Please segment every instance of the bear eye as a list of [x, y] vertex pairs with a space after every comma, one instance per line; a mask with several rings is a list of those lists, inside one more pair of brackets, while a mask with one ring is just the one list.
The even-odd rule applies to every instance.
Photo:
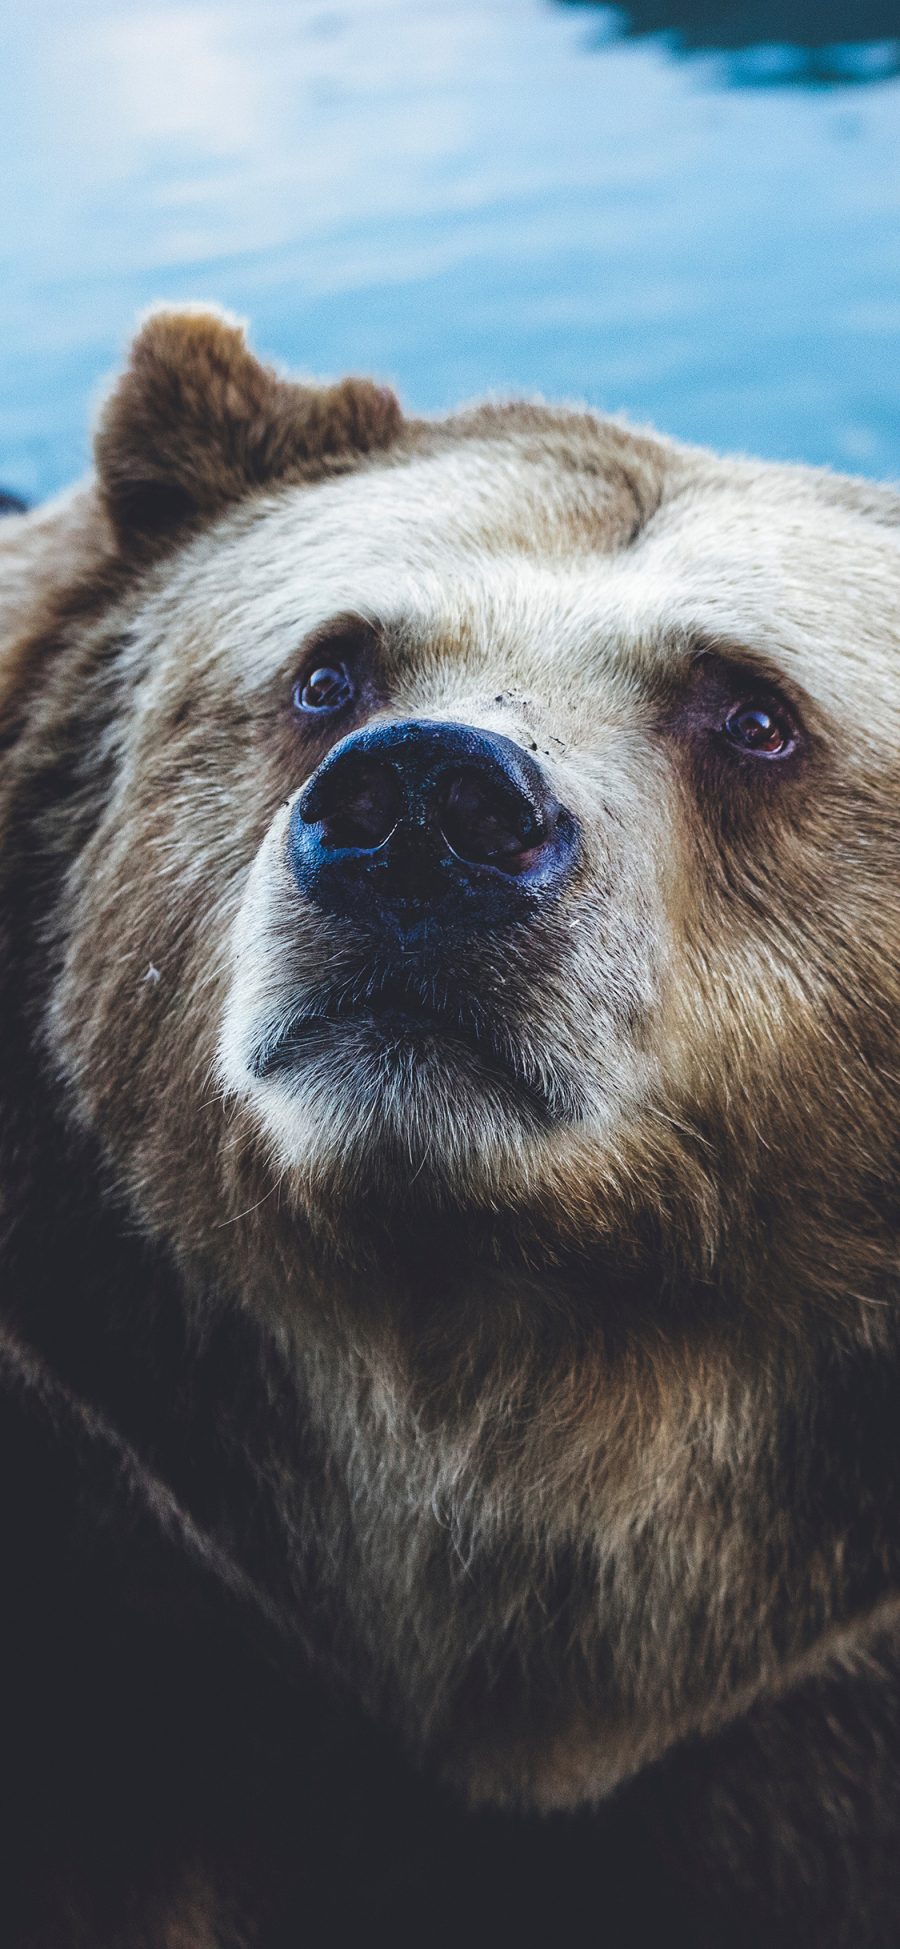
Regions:
[[784, 705], [771, 699], [764, 702], [745, 700], [732, 708], [725, 720], [723, 728], [726, 738], [741, 750], [754, 756], [766, 759], [775, 759], [787, 756], [796, 748], [797, 734], [792, 718]]
[[354, 698], [355, 686], [345, 664], [336, 662], [332, 664], [326, 663], [319, 665], [294, 685], [293, 696], [294, 709], [304, 714], [334, 713], [346, 707]]

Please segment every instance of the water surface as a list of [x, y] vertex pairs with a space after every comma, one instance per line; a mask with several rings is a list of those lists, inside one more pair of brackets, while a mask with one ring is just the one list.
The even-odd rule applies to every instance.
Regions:
[[213, 298], [251, 319], [255, 343], [275, 361], [314, 372], [375, 371], [419, 410], [440, 409], [482, 393], [535, 392], [584, 400], [697, 441], [890, 476], [900, 470], [900, 5], [708, 0], [637, 0], [627, 9], [570, 0], [139, 0], [5, 0], [0, 18], [0, 483], [34, 497], [56, 488], [86, 465], [88, 417], [139, 310], [157, 299]]

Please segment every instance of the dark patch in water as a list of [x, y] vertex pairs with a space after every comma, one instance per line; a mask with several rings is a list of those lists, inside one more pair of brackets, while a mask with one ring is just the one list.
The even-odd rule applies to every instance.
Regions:
[[[748, 0], [732, 6], [725, 0], [699, 0], [696, 5], [675, 4], [675, 0], [633, 0], [631, 5], [616, 8], [614, 33], [621, 39], [664, 38], [675, 55], [726, 53], [728, 80], [738, 85], [827, 87], [857, 85], [883, 80], [900, 73], [900, 9], [895, 0], [863, 0], [851, 10], [840, 0]], [[598, 0], [557, 0], [559, 4], [598, 13]]]

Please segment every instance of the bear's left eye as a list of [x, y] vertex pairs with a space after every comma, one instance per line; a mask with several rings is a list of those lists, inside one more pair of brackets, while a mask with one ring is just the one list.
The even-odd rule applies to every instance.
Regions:
[[352, 701], [355, 693], [354, 684], [344, 662], [320, 664], [294, 685], [293, 696], [294, 709], [304, 714], [333, 713], [342, 709]]
[[732, 708], [725, 720], [723, 730], [728, 740], [742, 750], [754, 756], [766, 759], [783, 758], [795, 749], [797, 741], [796, 728], [786, 706], [769, 698], [765, 701], [743, 701]]

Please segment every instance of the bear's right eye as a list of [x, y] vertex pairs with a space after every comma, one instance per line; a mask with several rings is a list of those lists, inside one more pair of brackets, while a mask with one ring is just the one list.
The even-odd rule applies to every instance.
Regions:
[[354, 698], [355, 686], [345, 664], [341, 662], [319, 664], [307, 675], [299, 679], [294, 686], [293, 695], [294, 709], [304, 714], [334, 713], [346, 707]]
[[295, 669], [297, 673], [292, 692], [293, 715], [306, 719], [332, 719], [375, 700], [380, 634], [373, 621], [351, 613], [335, 616], [308, 636]]

